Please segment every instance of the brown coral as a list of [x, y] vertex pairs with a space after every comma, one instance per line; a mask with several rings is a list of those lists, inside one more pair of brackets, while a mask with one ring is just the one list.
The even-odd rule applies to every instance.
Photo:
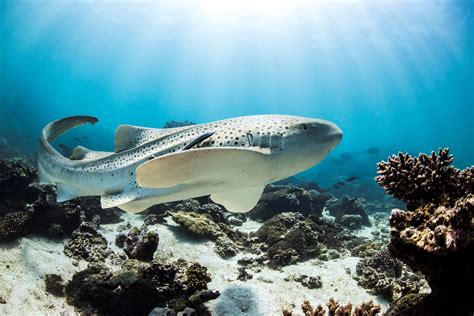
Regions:
[[[381, 311], [381, 307], [371, 301], [365, 302], [353, 308], [353, 304], [349, 303], [347, 305], [343, 305], [339, 304], [337, 300], [330, 298], [326, 304], [328, 313], [329, 316], [374, 316], [379, 315]], [[301, 307], [303, 312], [305, 316], [326, 316], [326, 311], [320, 303], [316, 308], [313, 308], [309, 301], [305, 300]], [[284, 316], [294, 316], [298, 315], [286, 309], [282, 311]]]
[[447, 314], [470, 315], [474, 310], [474, 292], [464, 290], [471, 287], [474, 281], [474, 270], [472, 266], [472, 255], [474, 251], [474, 165], [462, 171], [451, 166], [453, 158], [447, 149], [440, 149], [437, 156], [434, 152], [429, 156], [420, 153], [418, 159], [402, 153], [378, 164], [378, 176], [375, 180], [386, 189], [388, 193], [406, 202], [408, 210], [393, 210], [389, 220], [392, 228], [389, 251], [413, 269], [423, 273], [431, 288], [431, 293], [414, 306], [411, 312], [417, 315], [443, 315]]
[[442, 203], [454, 204], [455, 200], [469, 192], [473, 192], [474, 182], [474, 166], [462, 171], [450, 165], [455, 158], [449, 154], [449, 148], [443, 149], [439, 149], [438, 154], [432, 151], [431, 155], [421, 154], [417, 157], [413, 157], [408, 154], [400, 153], [392, 156], [386, 161], [378, 162], [378, 175], [375, 179], [388, 193], [405, 202], [410, 210], [426, 203], [432, 203], [438, 205]]

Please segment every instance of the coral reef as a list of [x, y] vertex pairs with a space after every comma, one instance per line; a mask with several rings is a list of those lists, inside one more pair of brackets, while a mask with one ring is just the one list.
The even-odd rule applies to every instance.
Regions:
[[181, 262], [166, 264], [155, 262], [147, 264], [131, 259], [124, 262], [118, 271], [113, 270], [100, 263], [93, 263], [86, 269], [75, 274], [66, 286], [65, 292], [68, 303], [77, 307], [83, 312], [87, 314], [105, 313], [119, 315], [146, 315], [157, 307], [167, 307], [176, 312], [182, 311], [187, 307], [192, 307], [198, 311], [203, 308], [201, 303], [219, 296], [219, 292], [207, 290], [207, 283], [211, 280], [206, 268], [196, 263], [188, 264]]
[[196, 123], [187, 120], [183, 121], [179, 121], [171, 120], [172, 121], [167, 121], [163, 126], [163, 128], [173, 128], [186, 126], [195, 125]]
[[143, 228], [134, 227], [127, 233], [122, 232], [116, 236], [116, 244], [123, 249], [129, 259], [136, 259], [145, 261], [149, 261], [153, 260], [153, 255], [158, 248], [159, 238], [158, 234], [156, 232], [147, 230], [146, 226], [141, 227]]
[[219, 233], [220, 229], [218, 225], [210, 218], [206, 215], [192, 212], [179, 211], [172, 214], [172, 220], [181, 225], [186, 230], [194, 235], [201, 237], [216, 238]]
[[440, 149], [437, 154], [433, 152], [430, 156], [421, 154], [416, 158], [402, 153], [378, 164], [379, 175], [376, 179], [389, 193], [405, 202], [407, 206], [407, 211], [395, 209], [390, 216], [391, 236], [389, 247], [390, 252], [413, 269], [423, 273], [431, 288], [431, 293], [412, 308], [412, 312], [418, 315], [442, 315], [447, 314], [468, 315], [474, 311], [474, 292], [464, 290], [474, 283], [474, 268], [471, 263], [474, 250], [474, 176], [474, 166], [461, 171], [451, 166], [453, 159], [448, 149]]
[[103, 223], [119, 222], [122, 211], [116, 208], [103, 210], [98, 198], [80, 198], [62, 203], [56, 203], [56, 191], [53, 185], [40, 185], [33, 182], [37, 176], [36, 171], [33, 167], [21, 161], [0, 160], [0, 242], [14, 239], [32, 233], [52, 238], [60, 238], [68, 236], [78, 227], [83, 220], [94, 220]]
[[[326, 304], [328, 316], [373, 316], [380, 315], [381, 309], [379, 305], [375, 304], [371, 301], [365, 302], [353, 308], [353, 306], [351, 303], [344, 305], [339, 304], [337, 300], [331, 298]], [[320, 304], [315, 308], [313, 308], [309, 301], [305, 300], [301, 307], [304, 315], [307, 316], [322, 316], [326, 315], [326, 309]], [[283, 313], [284, 316], [296, 316], [297, 314], [284, 308]]]
[[348, 224], [350, 229], [351, 221], [346, 218], [343, 221], [343, 217], [347, 215], [357, 215], [361, 217], [360, 224], [366, 226], [371, 226], [371, 223], [362, 203], [362, 200], [357, 198], [351, 198], [347, 196], [344, 196], [340, 199], [332, 200], [327, 203], [327, 208], [332, 216], [334, 216], [337, 222], [341, 224]]
[[228, 212], [218, 205], [206, 202], [201, 205], [199, 200], [190, 199], [174, 205], [169, 212], [173, 220], [186, 230], [189, 233], [202, 238], [207, 238], [215, 241], [215, 245], [214, 249], [216, 253], [223, 257], [228, 257], [236, 255], [241, 248], [243, 242], [246, 238], [246, 235], [232, 229], [228, 220]]
[[49, 293], [55, 296], [60, 296], [58, 297], [64, 296], [64, 290], [65, 284], [64, 286], [63, 280], [61, 276], [56, 274], [46, 274], [45, 277], [45, 290]]
[[83, 222], [77, 230], [73, 232], [70, 240], [66, 244], [64, 248], [64, 253], [69, 257], [79, 260], [83, 259], [89, 262], [102, 262], [107, 257], [112, 254], [112, 250], [108, 246], [107, 240], [98, 231], [96, 226], [89, 222]]
[[321, 215], [326, 202], [333, 197], [327, 193], [320, 193], [314, 189], [309, 191], [298, 187], [287, 185], [268, 185], [265, 189], [257, 205], [247, 214], [250, 218], [261, 221], [265, 221], [277, 214], [284, 212], [297, 212], [306, 216], [310, 214]]
[[392, 257], [386, 248], [379, 251], [374, 254], [360, 260], [356, 268], [357, 276], [353, 277], [358, 281], [359, 285], [367, 289], [371, 294], [384, 296], [388, 301], [393, 301], [405, 295], [413, 293], [426, 292], [428, 288], [426, 281], [418, 275], [410, 271], [403, 265], [401, 261]]
[[438, 154], [432, 151], [431, 155], [421, 154], [417, 157], [413, 157], [408, 154], [400, 153], [391, 157], [386, 161], [379, 162], [377, 173], [379, 174], [375, 179], [389, 194], [403, 201], [407, 204], [408, 209], [414, 209], [424, 204], [431, 203], [436, 205], [445, 204], [454, 205], [457, 199], [464, 196], [469, 192], [473, 192], [474, 186], [474, 167], [468, 168], [462, 171], [450, 165], [455, 158], [449, 154], [449, 148], [439, 149]]
[[264, 243], [260, 248], [265, 252], [269, 260], [268, 264], [272, 267], [279, 267], [289, 265], [302, 260], [318, 256], [322, 253], [326, 252], [328, 248], [339, 249], [344, 248], [344, 242], [355, 238], [351, 235], [346, 233], [340, 226], [325, 219], [310, 214], [306, 219], [301, 213], [288, 213], [290, 212], [276, 215], [266, 222], [255, 232], [254, 237], [258, 237], [253, 243]]

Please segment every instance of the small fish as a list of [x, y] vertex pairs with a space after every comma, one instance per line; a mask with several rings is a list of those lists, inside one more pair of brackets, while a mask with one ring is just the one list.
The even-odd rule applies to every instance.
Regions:
[[336, 183], [340, 186], [344, 186], [345, 184], [345, 183], [341, 181]]
[[61, 142], [58, 146], [62, 149], [68, 150], [72, 149], [70, 147], [62, 143]]
[[380, 153], [380, 149], [377, 147], [371, 147], [367, 149], [366, 148], [365, 152], [370, 155], [376, 155]]
[[346, 160], [351, 160], [352, 156], [348, 153], [342, 153], [341, 155], [340, 153], [340, 158]]
[[89, 138], [86, 136], [82, 136], [83, 141], [84, 140], [87, 140]]
[[28, 139], [29, 137], [30, 136], [26, 134], [22, 134], [23, 137]]
[[81, 140], [79, 137], [75, 137], [74, 140], [78, 141], [82, 141]]
[[332, 187], [337, 190], [341, 188], [340, 187], [338, 184], [336, 184]]
[[352, 176], [348, 178], [347, 177], [346, 182], [352, 182], [360, 178], [357, 176]]

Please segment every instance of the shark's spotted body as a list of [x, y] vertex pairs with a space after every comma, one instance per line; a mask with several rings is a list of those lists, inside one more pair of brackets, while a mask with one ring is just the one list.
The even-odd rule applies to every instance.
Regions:
[[117, 128], [115, 136], [116, 152], [94, 152], [78, 146], [70, 158], [62, 157], [49, 143], [69, 129], [85, 123], [96, 123], [96, 118], [85, 116], [70, 117], [50, 123], [44, 130], [41, 138], [38, 162], [41, 182], [57, 183], [58, 201], [64, 201], [78, 196], [101, 195], [102, 208], [116, 206], [130, 212], [139, 212], [152, 205], [210, 194], [214, 201], [222, 204], [231, 211], [245, 212], [251, 209], [258, 201], [265, 185], [298, 173], [318, 163], [341, 141], [342, 133], [336, 125], [327, 121], [293, 116], [273, 115], [259, 115], [224, 120], [203, 124], [167, 129], [157, 129], [123, 125]]

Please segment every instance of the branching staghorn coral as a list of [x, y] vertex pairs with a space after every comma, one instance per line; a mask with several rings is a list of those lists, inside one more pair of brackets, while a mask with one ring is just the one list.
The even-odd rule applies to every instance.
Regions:
[[[330, 298], [326, 304], [328, 316], [374, 316], [379, 315], [381, 311], [381, 307], [371, 301], [365, 302], [353, 308], [353, 304], [349, 303], [347, 305], [343, 305], [339, 304], [337, 300]], [[303, 312], [304, 316], [326, 316], [326, 309], [320, 304], [315, 308], [313, 308], [309, 301], [305, 300], [301, 307]], [[292, 311], [285, 309], [284, 308], [283, 313], [284, 316], [297, 316], [298, 314]]]

